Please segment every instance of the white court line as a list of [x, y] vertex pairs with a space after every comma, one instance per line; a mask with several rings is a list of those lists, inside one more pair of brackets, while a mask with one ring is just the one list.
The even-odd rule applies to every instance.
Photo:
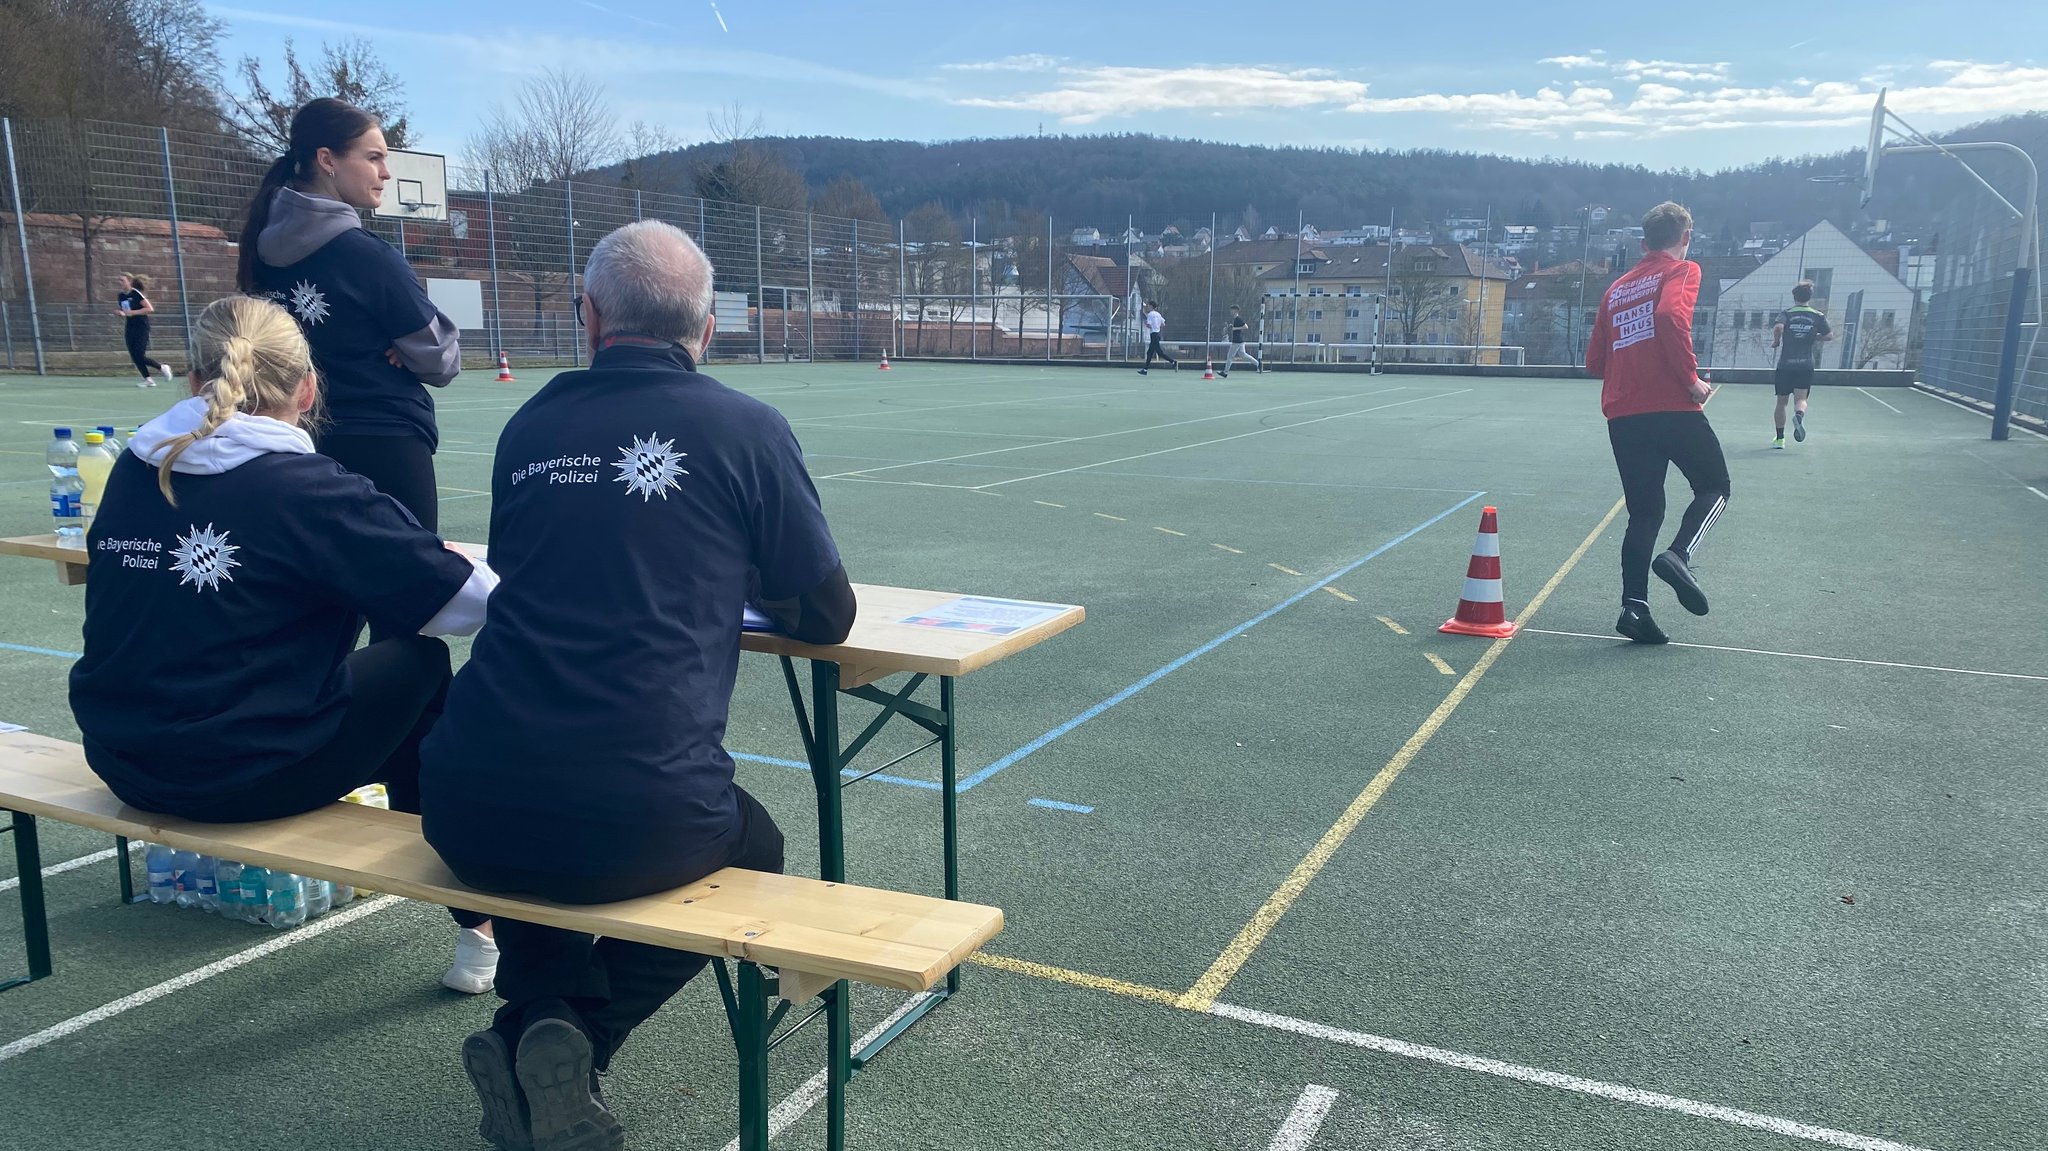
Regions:
[[1267, 1151], [1304, 1151], [1312, 1145], [1338, 1094], [1334, 1089], [1317, 1085], [1309, 1085], [1304, 1089], [1293, 1110], [1269, 1144]]
[[1897, 414], [1903, 414], [1903, 412], [1889, 403], [1873, 394], [1861, 386], [1857, 386], [1856, 390], [1862, 393], [1867, 397], [1891, 410]]
[[1608, 1099], [1858, 1151], [1928, 1151], [1920, 1147], [1629, 1087], [1324, 1025], [1217, 1002], [1208, 1013], [1262, 1027], [1559, 1090]]
[[[1752, 654], [1868, 666], [1928, 671], [2040, 682], [2048, 682], [2048, 676], [2000, 672], [1875, 660], [1860, 659], [1737, 647], [1673, 642], [1666, 646], [1747, 654]], [[1535, 634], [1591, 639], [1625, 644], [1631, 642], [1618, 636], [1529, 628], [1523, 630]]]
[[2034, 487], [2026, 484], [2027, 490], [2048, 501], [2048, 493], [2039, 488]]
[[[108, 848], [91, 854], [62, 862], [43, 868], [39, 874], [44, 878], [48, 878], [112, 859], [117, 853], [115, 848]], [[20, 886], [20, 876], [0, 880], [0, 894]], [[130, 841], [129, 848], [131, 853], [140, 850], [143, 846], [142, 841]]]
[[977, 486], [977, 490], [1087, 470], [1240, 439], [1366, 413], [1468, 393], [1472, 389], [1460, 389], [1455, 391], [1390, 403], [1342, 413], [1338, 413], [1185, 445], [1026, 476], [997, 481]]
[[1141, 393], [1147, 389], [1124, 388], [1055, 396], [1034, 396], [1005, 400], [939, 405], [920, 408], [886, 408], [878, 410], [871, 407], [854, 412], [800, 418], [789, 420], [792, 425], [811, 425], [822, 421], [885, 415], [912, 414], [925, 412], [958, 410], [990, 406], [1006, 406], [1041, 402], [1046, 400], [1063, 401], [1096, 396]]
[[978, 431], [966, 431], [953, 429], [939, 430], [905, 427], [880, 427], [839, 424], [828, 430], [855, 430], [926, 436], [948, 436], [1045, 440], [1056, 438], [1048, 436]]
[[[1990, 420], [1994, 420], [1993, 415], [1970, 405], [1962, 403], [1944, 396], [1917, 388], [1910, 389], [1916, 393]], [[2048, 440], [2048, 436], [2013, 420], [2009, 425], [2012, 430], [2026, 433], [2040, 439]]]
[[[827, 1070], [823, 1068], [772, 1108], [769, 1117], [769, 1138], [771, 1142], [825, 1098], [828, 1079]], [[857, 1052], [880, 1037], [886, 1030], [931, 996], [932, 992], [920, 992], [910, 998], [894, 1012], [854, 1043], [851, 1049]], [[739, 1141], [736, 1137], [725, 1146], [725, 1151], [738, 1151]]]
[[900, 462], [887, 467], [860, 469], [820, 478], [839, 478], [852, 475], [864, 475], [898, 468], [959, 461], [1041, 446], [1060, 445], [1165, 429], [1249, 415], [1285, 410], [1325, 402], [1334, 402], [1390, 393], [1407, 389], [1396, 388], [1332, 397], [1323, 397], [1274, 406], [1183, 420], [1157, 425], [1047, 440], [1043, 442], [948, 456], [919, 461]]
[[276, 936], [266, 942], [103, 1005], [0, 1047], [0, 1064], [116, 1016], [226, 972], [347, 925], [404, 901], [399, 897], [388, 895], [374, 898]]

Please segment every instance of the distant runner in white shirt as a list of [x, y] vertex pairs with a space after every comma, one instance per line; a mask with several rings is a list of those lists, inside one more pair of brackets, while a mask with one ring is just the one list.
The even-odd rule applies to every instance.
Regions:
[[1177, 371], [1178, 361], [1166, 354], [1161, 343], [1161, 336], [1164, 320], [1157, 307], [1156, 302], [1148, 300], [1145, 305], [1144, 324], [1149, 334], [1147, 350], [1144, 366], [1138, 372], [1142, 375], [1149, 374], [1149, 368], [1155, 357], [1162, 359], [1169, 364]]

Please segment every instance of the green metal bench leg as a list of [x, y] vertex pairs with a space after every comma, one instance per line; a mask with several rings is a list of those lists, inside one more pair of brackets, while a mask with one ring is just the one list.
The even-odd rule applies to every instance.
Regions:
[[126, 836], [116, 836], [116, 860], [121, 900], [124, 905], [138, 902], [132, 880], [130, 842]]
[[37, 831], [34, 817], [14, 811], [9, 828], [3, 829], [14, 834], [28, 972], [28, 976], [0, 980], [0, 991], [23, 985], [48, 976], [53, 973]]
[[[940, 709], [944, 716], [944, 727], [941, 737], [943, 860], [945, 899], [959, 900], [958, 865], [957, 716], [954, 698], [954, 677], [946, 676], [940, 678]], [[948, 995], [959, 991], [960, 969], [956, 967], [947, 974], [946, 986]]]
[[850, 984], [841, 980], [830, 990], [827, 1011], [827, 1151], [843, 1151], [846, 1137], [846, 1090], [853, 1073], [850, 1048], [852, 1037], [850, 1033]]
[[738, 966], [737, 993], [732, 1024], [738, 1055], [739, 1151], [769, 1151], [768, 998], [762, 970], [752, 962], [740, 961]]

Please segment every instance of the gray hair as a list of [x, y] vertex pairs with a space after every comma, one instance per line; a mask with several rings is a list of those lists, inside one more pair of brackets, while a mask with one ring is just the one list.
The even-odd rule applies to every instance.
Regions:
[[598, 310], [606, 332], [634, 332], [690, 346], [702, 337], [713, 306], [714, 269], [707, 257], [685, 231], [660, 220], [644, 220], [621, 227], [605, 236], [594, 247], [585, 266], [585, 291]]

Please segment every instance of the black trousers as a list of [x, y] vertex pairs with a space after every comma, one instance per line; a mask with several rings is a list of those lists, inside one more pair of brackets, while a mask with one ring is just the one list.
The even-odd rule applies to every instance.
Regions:
[[1668, 466], [1675, 463], [1694, 491], [1671, 547], [1689, 562], [1726, 505], [1730, 494], [1729, 472], [1719, 441], [1703, 412], [1653, 412], [1609, 420], [1610, 442], [1623, 488], [1628, 518], [1621, 554], [1623, 599], [1647, 602], [1649, 569], [1666, 508], [1665, 487]]
[[[448, 648], [442, 640], [416, 635], [369, 645], [346, 656], [353, 692], [338, 732], [327, 745], [287, 771], [233, 797], [173, 813], [204, 822], [235, 823], [284, 818], [320, 808], [367, 784], [384, 783], [394, 810], [415, 814], [420, 811], [419, 744], [439, 716], [452, 674]], [[456, 910], [453, 917], [463, 926], [476, 926], [490, 917]]]
[[[525, 1028], [547, 1017], [568, 1020], [591, 1039], [595, 1067], [605, 1069], [632, 1031], [650, 1017], [708, 964], [708, 956], [499, 918], [494, 923], [500, 957], [495, 987], [503, 1002], [492, 1024], [514, 1051]], [[752, 796], [735, 785], [741, 823], [738, 833], [719, 851], [680, 860], [669, 874], [616, 879], [449, 864], [463, 883], [485, 890], [536, 896], [563, 903], [588, 904], [614, 902], [683, 886], [727, 866], [780, 873], [783, 868], [783, 836], [770, 815]]]
[[142, 376], [147, 377], [153, 372], [164, 368], [162, 363], [147, 355], [150, 336], [150, 326], [146, 323], [127, 322], [124, 332], [124, 341], [132, 362]]
[[[438, 490], [432, 448], [417, 435], [367, 435], [341, 434], [321, 436], [318, 443], [319, 450], [347, 470], [367, 478], [381, 491], [398, 501], [424, 529], [438, 533]], [[396, 636], [372, 625], [369, 638], [373, 644]]]
[[1178, 364], [1176, 360], [1166, 354], [1163, 348], [1161, 334], [1152, 332], [1149, 336], [1145, 364], [1148, 369], [1156, 356], [1170, 364]]

